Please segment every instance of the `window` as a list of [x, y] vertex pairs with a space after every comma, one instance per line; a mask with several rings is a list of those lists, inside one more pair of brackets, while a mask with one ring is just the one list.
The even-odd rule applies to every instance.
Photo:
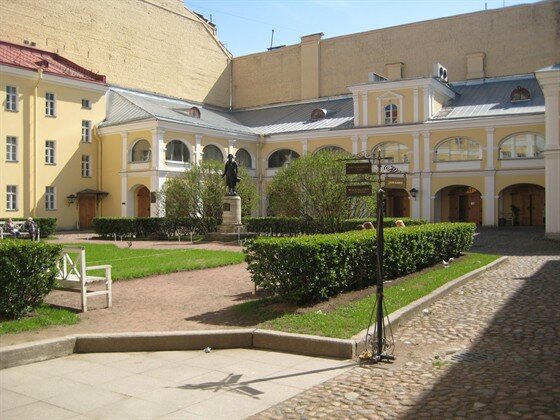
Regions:
[[92, 143], [91, 142], [91, 121], [87, 120], [82, 120], [82, 142]]
[[314, 109], [311, 114], [310, 120], [314, 121], [323, 119], [326, 117], [327, 113], [327, 111], [323, 109], [317, 108], [318, 109]]
[[513, 102], [524, 101], [529, 100], [531, 99], [531, 95], [529, 91], [525, 88], [519, 86], [513, 90], [510, 95], [510, 101]]
[[81, 100], [82, 104], [82, 108], [85, 109], [91, 109], [91, 103], [89, 99], [83, 99]]
[[16, 210], [18, 209], [17, 202], [17, 186], [15, 185], [7, 185], [6, 188], [6, 209], [9, 210]]
[[286, 149], [282, 149], [273, 153], [268, 159], [268, 168], [277, 168], [287, 166], [294, 160], [300, 157], [298, 153], [292, 150]]
[[151, 155], [150, 144], [146, 139], [141, 139], [135, 143], [132, 149], [131, 162], [147, 162], [151, 160]]
[[48, 116], [52, 116], [52, 117], [56, 116], [56, 100], [55, 95], [56, 94], [47, 92], [45, 95], [45, 100], [46, 98], [45, 105], [45, 115]]
[[243, 149], [239, 149], [236, 154], [235, 156], [236, 160], [239, 165], [249, 169], [252, 168], [252, 160], [251, 156], [247, 150]]
[[45, 164], [49, 164], [53, 165], [56, 163], [55, 158], [55, 141], [47, 140], [45, 143]]
[[443, 141], [438, 145], [435, 151], [435, 161], [452, 161], [475, 160], [481, 159], [481, 149], [479, 144], [474, 140], [462, 137], [453, 137], [455, 138], [450, 138]]
[[197, 107], [193, 107], [187, 110], [186, 111], [186, 115], [190, 116], [194, 118], [200, 119], [201, 115], [201, 112], [199, 108]]
[[55, 187], [49, 186], [47, 186], [45, 192], [45, 209], [48, 210], [56, 210], [56, 194]]
[[6, 139], [6, 161], [13, 162], [17, 162], [17, 137], [11, 136], [7, 136]]
[[545, 146], [545, 138], [541, 135], [534, 133], [519, 133], [507, 137], [500, 143], [499, 152], [500, 159], [536, 158], [542, 158], [542, 152]]
[[223, 155], [221, 151], [217, 146], [213, 145], [208, 145], [203, 148], [203, 155], [202, 160], [205, 161], [212, 161], [210, 160], [218, 161], [222, 162], [224, 160]]
[[165, 157], [166, 161], [171, 161], [175, 162], [188, 163], [190, 160], [190, 154], [188, 149], [186, 145], [182, 141], [178, 140], [173, 140], [167, 144], [165, 152]]
[[381, 157], [385, 158], [384, 163], [409, 163], [408, 154], [408, 148], [404, 145], [397, 142], [387, 142], [379, 145], [375, 148], [373, 152], [374, 156], [377, 156], [379, 150], [381, 153]]
[[87, 178], [91, 177], [92, 175], [91, 160], [91, 156], [89, 155], [82, 155], [82, 169], [81, 167], [82, 173], [82, 177]]
[[385, 106], [384, 111], [385, 109], [385, 124], [396, 124], [398, 120], [398, 109], [397, 105], [393, 104], [388, 104], [390, 105]]
[[9, 111], [18, 111], [18, 98], [17, 87], [13, 86], [6, 86], [6, 98], [5, 109]]

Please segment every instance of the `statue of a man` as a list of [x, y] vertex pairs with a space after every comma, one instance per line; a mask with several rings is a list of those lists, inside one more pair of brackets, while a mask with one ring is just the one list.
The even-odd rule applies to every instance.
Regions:
[[225, 164], [225, 168], [222, 177], [226, 176], [227, 195], [233, 196], [237, 195], [236, 190], [236, 185], [239, 181], [238, 176], [238, 166], [237, 162], [235, 162], [233, 154], [229, 154], [228, 159]]

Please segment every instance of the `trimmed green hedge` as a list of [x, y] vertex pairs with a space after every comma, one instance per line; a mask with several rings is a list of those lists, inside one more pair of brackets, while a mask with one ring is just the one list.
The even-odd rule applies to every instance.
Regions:
[[[291, 236], [303, 234], [320, 234], [351, 231], [357, 230], [357, 226], [369, 221], [376, 225], [375, 220], [369, 219], [348, 219], [340, 221], [333, 230], [332, 223], [326, 224], [316, 220], [300, 218], [278, 217], [248, 217], [243, 219], [243, 223], [247, 226], [247, 231], [251, 232], [264, 234], [272, 236]], [[395, 227], [395, 220], [403, 220], [406, 226], [418, 225], [427, 223], [424, 219], [401, 218], [384, 218], [384, 228]]]
[[[40, 237], [47, 237], [55, 233], [56, 229], [56, 225], [57, 219], [55, 218], [32, 218], [37, 224], [40, 230]], [[12, 218], [13, 221], [26, 221], [28, 218]], [[1, 218], [0, 221], [7, 221], [7, 218]]]
[[[259, 238], [247, 241], [244, 250], [253, 282], [285, 299], [299, 304], [325, 300], [342, 292], [374, 284], [376, 275], [376, 230], [366, 230], [338, 234], [275, 238]], [[388, 279], [414, 272], [466, 251], [472, 246], [475, 223], [440, 223], [402, 228], [385, 229], [384, 276]]]
[[133, 237], [140, 238], [166, 236], [185, 235], [191, 232], [203, 233], [215, 231], [217, 226], [217, 220], [210, 218], [188, 218], [93, 218], [93, 226], [96, 234], [106, 238], [110, 238], [114, 235], [126, 237]]
[[0, 242], [0, 317], [11, 319], [18, 319], [40, 305], [47, 294], [51, 291], [55, 284], [55, 273], [56, 262], [60, 254], [61, 246], [42, 242], [6, 240]]

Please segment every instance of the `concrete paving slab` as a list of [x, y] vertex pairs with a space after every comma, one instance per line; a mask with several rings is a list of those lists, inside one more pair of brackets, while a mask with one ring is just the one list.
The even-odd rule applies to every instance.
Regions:
[[120, 393], [103, 389], [89, 385], [77, 384], [71, 389], [67, 389], [54, 396], [44, 399], [44, 401], [55, 406], [81, 414], [127, 398], [127, 396]]
[[2, 420], [11, 420], [34, 419], [66, 419], [77, 416], [77, 413], [40, 401], [36, 401], [36, 402], [22, 406], [6, 411], [2, 410], [1, 415]]
[[0, 407], [4, 410], [10, 410], [14, 408], [29, 404], [35, 401], [33, 398], [17, 393], [7, 389], [0, 388]]

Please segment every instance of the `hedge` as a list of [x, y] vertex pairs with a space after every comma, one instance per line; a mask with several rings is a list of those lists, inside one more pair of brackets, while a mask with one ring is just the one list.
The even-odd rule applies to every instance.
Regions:
[[[376, 280], [376, 230], [364, 230], [337, 234], [274, 238], [258, 238], [246, 241], [244, 250], [252, 280], [255, 284], [280, 296], [285, 300], [301, 304], [324, 300], [343, 292], [372, 285]], [[475, 223], [439, 223], [400, 228], [384, 229], [385, 246], [384, 251], [384, 278], [389, 279], [411, 273], [467, 251], [472, 245]]]
[[203, 233], [215, 231], [217, 226], [217, 220], [209, 218], [188, 218], [93, 218], [93, 226], [96, 234], [106, 238], [110, 238], [114, 235], [126, 237], [133, 237], [140, 238], [166, 236], [175, 236], [178, 234], [185, 235], [191, 232]]
[[[247, 226], [247, 231], [250, 232], [264, 234], [272, 236], [291, 236], [303, 234], [320, 234], [351, 231], [357, 229], [357, 226], [369, 221], [375, 225], [375, 220], [369, 219], [348, 219], [340, 221], [334, 230], [331, 223], [326, 224], [316, 220], [301, 218], [275, 217], [248, 217], [243, 219], [243, 223]], [[418, 225], [427, 223], [424, 219], [401, 218], [384, 218], [384, 227], [395, 227], [395, 220], [403, 220], [406, 226]]]
[[[40, 230], [40, 237], [47, 237], [55, 233], [56, 229], [56, 225], [57, 219], [55, 218], [34, 218], [33, 220], [36, 222]], [[26, 221], [28, 218], [12, 218], [13, 221]], [[0, 221], [7, 221], [7, 218], [2, 218]]]
[[56, 274], [55, 267], [61, 251], [61, 246], [42, 242], [6, 240], [0, 242], [0, 317], [11, 319], [17, 319], [39, 306], [45, 297], [54, 287]]

